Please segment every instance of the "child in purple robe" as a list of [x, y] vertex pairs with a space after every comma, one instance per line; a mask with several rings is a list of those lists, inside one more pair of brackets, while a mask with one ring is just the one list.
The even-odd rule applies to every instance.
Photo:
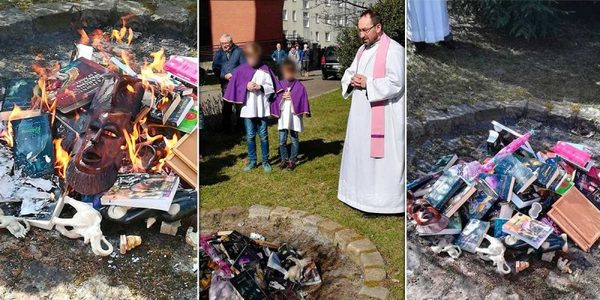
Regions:
[[246, 60], [246, 64], [240, 65], [233, 73], [223, 97], [224, 101], [232, 102], [237, 104], [241, 104], [240, 117], [244, 120], [248, 152], [248, 164], [244, 167], [244, 171], [249, 171], [257, 166], [257, 158], [255, 137], [258, 133], [261, 146], [262, 165], [264, 172], [271, 172], [271, 167], [269, 161], [269, 153], [267, 119], [271, 114], [270, 109], [270, 101], [271, 97], [274, 92], [274, 77], [272, 72], [269, 67], [261, 63], [260, 59], [261, 53], [261, 49], [259, 45], [255, 43], [250, 43], [244, 49], [244, 53]]
[[[303, 131], [303, 121], [302, 119], [304, 115], [310, 117], [310, 111], [307, 93], [305, 88], [301, 82], [296, 79], [297, 67], [295, 62], [289, 59], [280, 64], [280, 69], [283, 80], [277, 82], [276, 89], [276, 97], [271, 106], [271, 114], [278, 118], [279, 144], [279, 148], [281, 161], [279, 167], [291, 171], [296, 167], [297, 159], [299, 148], [299, 133]], [[291, 150], [288, 154], [287, 141], [289, 133], [291, 140]]]

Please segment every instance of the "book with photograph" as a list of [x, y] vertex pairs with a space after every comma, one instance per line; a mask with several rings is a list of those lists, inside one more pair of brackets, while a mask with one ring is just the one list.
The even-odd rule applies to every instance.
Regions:
[[101, 197], [101, 205], [108, 205], [125, 206], [139, 208], [147, 208], [168, 211], [179, 184], [179, 177], [174, 175], [167, 175], [133, 173], [129, 174], [123, 174], [119, 175], [114, 185]]
[[521, 193], [527, 189], [537, 178], [536, 174], [527, 167], [520, 162], [514, 155], [510, 155], [500, 160], [494, 169], [495, 174], [500, 174], [509, 175], [515, 178], [514, 192], [517, 194]]
[[490, 226], [490, 222], [480, 221], [482, 220], [471, 219], [465, 227], [455, 242], [461, 249], [475, 254], [475, 249], [480, 245], [484, 238]]
[[443, 209], [443, 214], [449, 218], [456, 213], [459, 209], [477, 190], [475, 186], [471, 185], [467, 185], [464, 189], [450, 199], [446, 204]]
[[431, 189], [431, 192], [425, 196], [425, 200], [426, 200], [434, 207], [438, 210], [442, 208], [449, 199], [453, 196], [462, 188], [466, 186], [466, 182], [460, 177], [449, 172], [444, 172], [442, 176], [434, 183]]
[[522, 240], [536, 249], [538, 249], [553, 231], [552, 227], [540, 221], [538, 221], [522, 213], [517, 213], [503, 225], [502, 230], [506, 233], [513, 235]]
[[488, 192], [484, 190], [478, 189], [474, 196], [469, 199], [466, 203], [465, 208], [466, 216], [470, 219], [481, 219], [485, 217], [490, 211], [494, 205], [498, 200], [497, 196]]

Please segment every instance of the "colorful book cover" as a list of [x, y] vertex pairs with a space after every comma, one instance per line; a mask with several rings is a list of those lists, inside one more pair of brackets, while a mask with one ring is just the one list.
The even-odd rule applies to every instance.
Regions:
[[5, 95], [3, 102], [2, 101], [1, 111], [12, 111], [16, 105], [22, 110], [31, 109], [32, 99], [34, 95], [34, 91], [37, 87], [37, 79], [33, 78], [15, 78], [7, 81]]
[[490, 226], [490, 223], [474, 219], [471, 219], [465, 227], [455, 242], [461, 249], [475, 254], [475, 249], [480, 245], [486, 234]]
[[451, 167], [457, 161], [458, 157], [454, 154], [449, 154], [451, 155], [446, 155], [439, 159], [432, 167], [429, 173], [435, 173], [444, 171]]
[[179, 177], [174, 175], [145, 174], [139, 173], [133, 173], [129, 174], [120, 174], [113, 186], [102, 196], [101, 201], [102, 205], [111, 205], [126, 206], [140, 208], [147, 208], [168, 211], [179, 184]]
[[564, 158], [575, 165], [581, 168], [586, 169], [591, 159], [591, 153], [577, 147], [576, 147], [569, 143], [563, 141], [559, 141], [552, 149], [553, 152], [560, 156]]
[[477, 190], [474, 186], [468, 185], [461, 191], [449, 200], [444, 207], [443, 214], [449, 218], [456, 213], [459, 209]]
[[467, 201], [466, 206], [466, 214], [469, 219], [481, 219], [488, 214], [490, 210], [498, 200], [498, 196], [490, 194], [482, 190], [480, 190], [475, 193], [475, 195]]
[[507, 234], [502, 231], [502, 226], [510, 219], [508, 219], [497, 218], [493, 220], [494, 230], [494, 237], [496, 238], [500, 238], [507, 235]]
[[444, 172], [444, 174], [433, 184], [431, 192], [424, 198], [434, 207], [438, 210], [442, 208], [445, 203], [462, 187], [467, 184], [459, 177], [448, 172]]
[[538, 249], [553, 231], [552, 227], [521, 213], [517, 213], [507, 222], [503, 226], [503, 231], [506, 233], [511, 234], [524, 241], [536, 249]]
[[517, 194], [521, 193], [535, 181], [536, 175], [530, 169], [525, 166], [517, 159], [511, 155], [500, 160], [500, 161], [495, 167], [494, 172], [498, 174], [510, 175], [515, 178], [514, 190]]
[[500, 174], [480, 174], [480, 178], [499, 198], [500, 199], [505, 201], [510, 202], [512, 196], [512, 192], [514, 184], [514, 179], [512, 176]]
[[565, 176], [559, 182], [555, 189], [555, 192], [560, 195], [562, 196], [563, 195], [574, 185], [572, 181]]
[[443, 235], [453, 235], [460, 234], [462, 230], [462, 222], [461, 218], [459, 214], [455, 214], [455, 215], [450, 218], [449, 217], [449, 222], [447, 227], [444, 229], [440, 231], [434, 233], [424, 232], [419, 232], [419, 226], [417, 226], [417, 230], [419, 235], [422, 236]]
[[188, 112], [185, 116], [185, 117], [181, 123], [177, 128], [179, 130], [186, 133], [191, 133], [197, 127], [198, 123], [198, 111], [196, 106], [193, 106]]
[[52, 133], [49, 121], [48, 114], [44, 114], [34, 117], [16, 120], [11, 121], [14, 134], [14, 145], [12, 149], [15, 157], [16, 167], [22, 170], [26, 176], [35, 177], [40, 177], [54, 173], [54, 150], [52, 142]]

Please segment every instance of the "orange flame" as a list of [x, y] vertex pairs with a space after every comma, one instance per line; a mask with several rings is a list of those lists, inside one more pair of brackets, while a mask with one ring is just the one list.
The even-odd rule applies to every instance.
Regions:
[[78, 31], [81, 37], [80, 40], [79, 44], [88, 45], [88, 44], [90, 40], [89, 36], [87, 34], [84, 29], [78, 29]]
[[55, 150], [55, 158], [56, 156], [55, 164], [55, 168], [59, 177], [64, 178], [65, 178], [67, 166], [71, 158], [71, 154], [64, 150], [61, 145], [62, 139], [55, 139], [53, 142]]
[[135, 90], [132, 86], [128, 84], [126, 88], [127, 88], [127, 90], [131, 93], [135, 93]]
[[173, 147], [177, 144], [178, 140], [178, 137], [175, 133], [171, 139], [169, 139], [165, 137], [164, 140], [166, 146], [165, 147], [165, 158], [164, 158], [160, 159], [158, 164], [154, 167], [151, 169], [156, 172], [160, 172], [163, 168], [164, 165], [166, 161], [166, 157], [171, 153]]
[[134, 36], [133, 37], [133, 32], [132, 28], [129, 28], [128, 35], [128, 43], [126, 44], [130, 45], [132, 41]]

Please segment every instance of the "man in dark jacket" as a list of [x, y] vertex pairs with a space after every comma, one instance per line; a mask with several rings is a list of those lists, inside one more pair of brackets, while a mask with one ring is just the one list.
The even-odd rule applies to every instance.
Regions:
[[[242, 49], [233, 43], [232, 37], [228, 34], [223, 34], [220, 39], [220, 44], [221, 48], [214, 54], [212, 68], [215, 76], [218, 76], [222, 91], [222, 95], [223, 95], [234, 70], [241, 64], [245, 63], [245, 60]], [[222, 128], [225, 130], [231, 130], [231, 117], [233, 110], [233, 104], [222, 100]], [[236, 109], [236, 117], [235, 122], [237, 127], [241, 127], [242, 122], [239, 119], [239, 109]]]

